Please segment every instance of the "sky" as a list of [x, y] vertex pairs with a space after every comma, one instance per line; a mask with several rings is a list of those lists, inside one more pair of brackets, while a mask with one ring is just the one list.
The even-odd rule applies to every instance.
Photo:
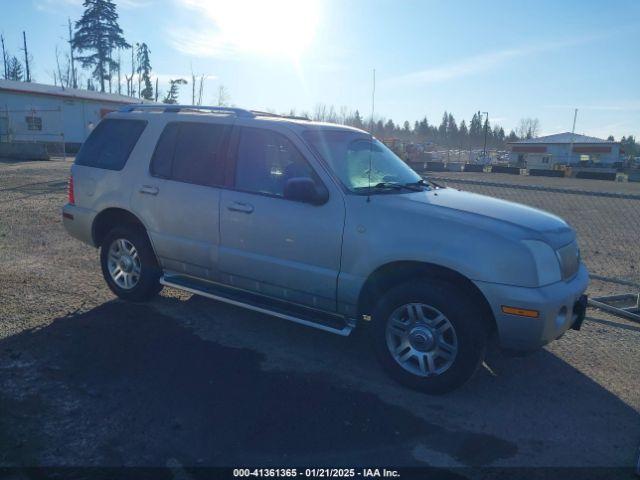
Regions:
[[[437, 125], [446, 109], [459, 121], [469, 120], [475, 111], [488, 112], [491, 125], [502, 125], [508, 133], [524, 117], [539, 118], [542, 135], [571, 131], [575, 107], [579, 109], [575, 132], [599, 137], [633, 135], [640, 138], [640, 0], [489, 1], [375, 0], [115, 0], [124, 34], [129, 43], [145, 42], [150, 46], [153, 75], [159, 78], [160, 90], [166, 92], [170, 78], [190, 78], [191, 71], [207, 76], [203, 103], [217, 104], [220, 84], [224, 86], [230, 103], [240, 107], [276, 111], [313, 112], [318, 103], [359, 111], [363, 117], [390, 118], [399, 123], [426, 118]], [[66, 48], [67, 19], [76, 20], [82, 15], [82, 0], [0, 0], [0, 28], [10, 53], [21, 54], [23, 29], [27, 33], [28, 47], [33, 57], [32, 73], [36, 82], [53, 83], [56, 45], [62, 53]], [[191, 85], [182, 86], [180, 102], [191, 103]], [[375, 101], [372, 106], [374, 68], [375, 72]]]

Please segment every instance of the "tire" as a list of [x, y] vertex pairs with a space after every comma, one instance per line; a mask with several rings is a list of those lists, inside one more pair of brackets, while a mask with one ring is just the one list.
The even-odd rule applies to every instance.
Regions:
[[[132, 226], [116, 227], [105, 236], [101, 246], [100, 259], [103, 276], [107, 284], [113, 293], [123, 300], [138, 302], [146, 301], [157, 295], [163, 287], [159, 282], [161, 271], [147, 235], [143, 228]], [[123, 275], [113, 275], [114, 268], [119, 268], [122, 273], [128, 275], [129, 281], [124, 280]], [[116, 254], [110, 256], [110, 251]]]
[[[443, 280], [434, 279], [408, 282], [394, 287], [382, 295], [373, 309], [369, 334], [376, 355], [387, 372], [398, 382], [410, 388], [429, 394], [441, 394], [449, 392], [461, 386], [473, 375], [484, 358], [489, 330], [479, 307], [471, 300], [472, 296], [459, 286]], [[400, 353], [392, 353], [393, 348]]]

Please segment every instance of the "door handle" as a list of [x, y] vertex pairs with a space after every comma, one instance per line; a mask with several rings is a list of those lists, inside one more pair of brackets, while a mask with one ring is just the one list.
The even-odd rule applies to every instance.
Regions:
[[227, 208], [231, 211], [235, 211], [249, 214], [253, 212], [254, 208], [251, 204], [244, 203], [238, 202], [232, 202]]
[[156, 195], [159, 193], [159, 188], [155, 186], [145, 185], [144, 185], [140, 187], [139, 192], [143, 194]]

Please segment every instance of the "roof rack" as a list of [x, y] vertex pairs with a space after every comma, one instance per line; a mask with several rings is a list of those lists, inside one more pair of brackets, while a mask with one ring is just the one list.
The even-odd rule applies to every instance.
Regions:
[[204, 111], [216, 113], [221, 113], [234, 114], [239, 117], [254, 117], [255, 115], [250, 111], [245, 109], [229, 107], [208, 106], [194, 105], [183, 105], [169, 104], [165, 105], [161, 104], [136, 104], [132, 105], [128, 105], [118, 110], [121, 112], [129, 112], [147, 110], [160, 110], [166, 113], [177, 113], [183, 111], [194, 111], [192, 112]]
[[263, 116], [290, 119], [299, 120], [311, 120], [305, 116], [284, 115], [268, 112], [231, 107], [212, 106], [190, 105], [164, 104], [133, 104], [122, 107], [119, 111], [124, 113], [136, 111], [151, 110], [158, 110], [167, 113], [177, 113], [182, 111], [189, 112], [207, 112], [233, 114], [239, 117], [248, 117], [252, 118], [258, 116]]
[[278, 114], [270, 112], [267, 112], [255, 110], [251, 110], [250, 112], [257, 116], [264, 116], [280, 118], [284, 118], [298, 120], [305, 120], [310, 121], [309, 117], [305, 116], [288, 115]]

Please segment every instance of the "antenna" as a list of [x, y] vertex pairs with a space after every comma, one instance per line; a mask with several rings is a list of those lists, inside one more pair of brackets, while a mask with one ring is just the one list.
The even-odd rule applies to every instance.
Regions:
[[370, 151], [369, 158], [368, 181], [368, 189], [367, 202], [370, 202], [371, 180], [372, 163], [373, 139], [374, 114], [375, 110], [375, 99], [376, 77], [375, 75], [376, 71], [374, 67], [373, 72], [372, 95], [371, 112], [370, 137]]
[[578, 110], [577, 107], [574, 112], [573, 126], [572, 129], [570, 147], [568, 155], [568, 162], [570, 166], [571, 162], [573, 151], [574, 138], [576, 122]]

